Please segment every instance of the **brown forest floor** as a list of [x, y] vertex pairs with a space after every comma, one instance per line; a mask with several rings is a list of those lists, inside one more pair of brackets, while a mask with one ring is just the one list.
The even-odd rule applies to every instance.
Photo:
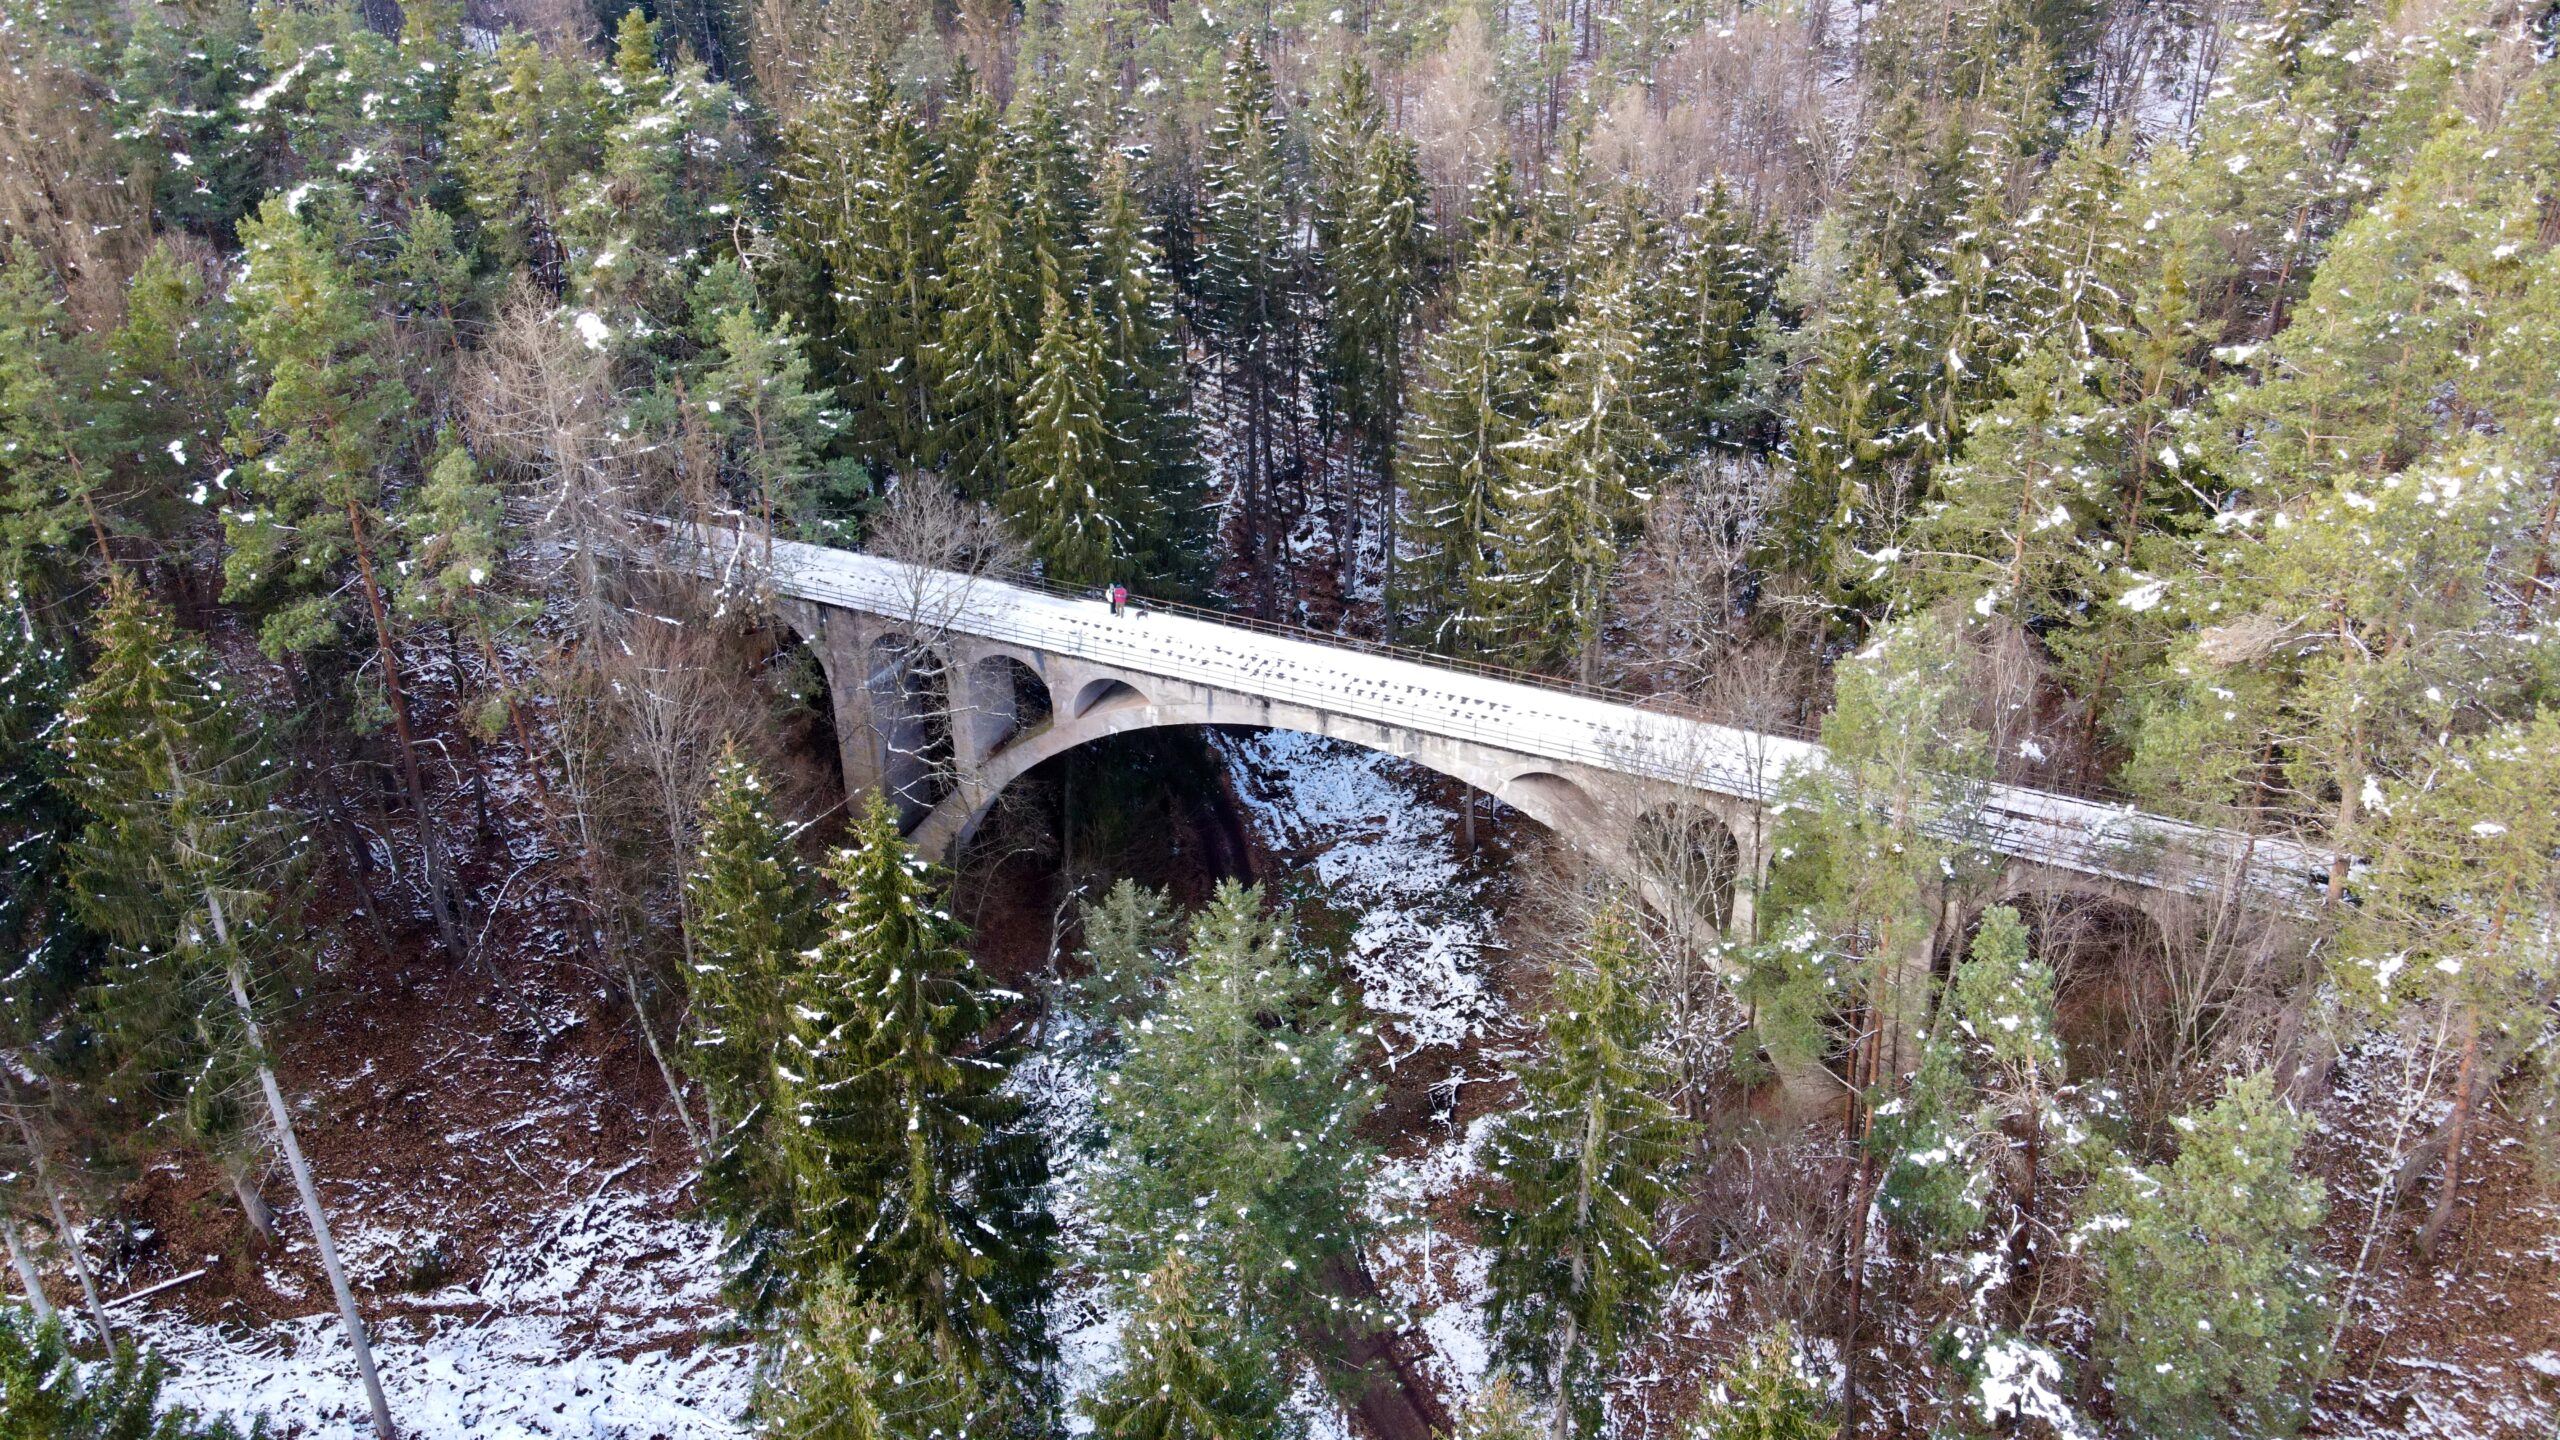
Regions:
[[[567, 906], [508, 879], [530, 842], [521, 817], [508, 836], [480, 838], [469, 877], [484, 895], [506, 892], [482, 946], [484, 969], [440, 954], [419, 916], [398, 916], [387, 948], [351, 918], [344, 888], [322, 893], [315, 918], [334, 938], [301, 1002], [277, 1031], [282, 1081], [303, 1106], [298, 1128], [341, 1227], [416, 1242], [349, 1256], [370, 1321], [395, 1331], [430, 1292], [469, 1282], [528, 1242], [528, 1218], [552, 1214], [608, 1185], [681, 1198], [692, 1159], [618, 986], [585, 968], [566, 941]], [[2407, 1252], [2414, 1216], [2401, 1216], [2366, 1283], [2373, 1306], [2346, 1335], [2339, 1378], [2323, 1388], [2313, 1434], [2552, 1438], [2560, 1408], [2560, 1218], [2512, 1123], [2492, 1117], [2475, 1147], [2476, 1166], [2446, 1256], [2429, 1266]], [[327, 1289], [307, 1246], [257, 1247], [213, 1166], [174, 1148], [157, 1155], [116, 1189], [107, 1231], [117, 1295], [205, 1269], [147, 1302], [209, 1323], [303, 1315], [327, 1305]], [[1641, 1357], [1646, 1414], [1673, 1415], [1751, 1328], [1794, 1302], [1731, 1258], [1732, 1207], [1767, 1204], [1772, 1174], [1792, 1175], [1801, 1195], [1772, 1225], [1812, 1223], [1838, 1173], [1840, 1143], [1817, 1128], [1783, 1143], [1761, 1142], [1750, 1167], [1710, 1166], [1673, 1246], [1684, 1260], [1734, 1276], [1693, 1315], [1668, 1322]], [[1392, 1157], [1410, 1158], [1509, 1103], [1513, 1034], [1433, 1053], [1390, 1071], [1374, 1135]], [[1059, 890], [1054, 866], [1021, 849], [970, 874], [961, 896], [991, 978], [1025, 990], [1045, 965]], [[1196, 902], [1220, 874], [1270, 875], [1305, 866], [1307, 855], [1234, 854], [1234, 833], [1195, 803], [1128, 837], [1106, 861]], [[1940, 1407], [1922, 1332], [1880, 1325], [1889, 1351], [1877, 1376], [1888, 1435], [1923, 1435]], [[1404, 1395], [1354, 1407], [1370, 1440], [1416, 1440], [1446, 1412], [1403, 1336], [1381, 1351]], [[710, 1308], [662, 1319], [647, 1343], [683, 1353], [722, 1321]], [[2350, 1264], [2365, 1210], [2334, 1187], [2329, 1257]], [[1439, 1235], [1470, 1238], [1469, 1188], [1435, 1200], [1428, 1219]], [[1513, 966], [1503, 976], [1512, 1014], [1533, 1010], [1535, 975]], [[301, 1231], [281, 1172], [265, 1188], [289, 1237]], [[1434, 1108], [1433, 1087], [1455, 1074], [1480, 1082], [1460, 1086], [1454, 1113]], [[1381, 1264], [1382, 1282], [1425, 1261], [1402, 1249]], [[465, 820], [463, 795], [447, 793], [452, 819]], [[1464, 1277], [1433, 1275], [1444, 1292]]]

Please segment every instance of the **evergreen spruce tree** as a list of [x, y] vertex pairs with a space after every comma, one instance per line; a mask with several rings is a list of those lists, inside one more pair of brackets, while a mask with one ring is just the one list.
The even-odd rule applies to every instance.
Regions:
[[1577, 964], [1559, 969], [1544, 1019], [1547, 1050], [1521, 1069], [1522, 1107], [1504, 1118], [1489, 1164], [1501, 1198], [1482, 1215], [1492, 1258], [1488, 1318], [1502, 1357], [1534, 1378], [1556, 1405], [1551, 1436], [1598, 1435], [1604, 1384], [1625, 1344], [1645, 1323], [1668, 1270], [1655, 1240], [1655, 1222], [1691, 1145], [1694, 1127], [1662, 1098], [1674, 1079], [1648, 1052], [1652, 1023], [1637, 980], [1637, 938], [1623, 911], [1613, 907], [1596, 920]]
[[[0, 1306], [0, 1431], [17, 1440], [245, 1440], [240, 1431], [226, 1421], [207, 1421], [186, 1407], [160, 1405], [167, 1368], [159, 1358], [122, 1343], [115, 1346], [109, 1361], [84, 1367], [70, 1349], [59, 1323], [20, 1314], [14, 1307]], [[253, 1426], [246, 1440], [260, 1440], [268, 1433], [262, 1420]]]
[[19, 1219], [50, 1225], [60, 1239], [102, 1341], [114, 1335], [65, 1196], [65, 1178], [54, 1162], [63, 1149], [60, 1124], [66, 1088], [55, 1083], [59, 1068], [84, 1031], [74, 1009], [81, 989], [95, 979], [102, 958], [100, 938], [81, 921], [70, 879], [70, 848], [86, 818], [63, 785], [63, 766], [49, 744], [71, 690], [68, 659], [40, 631], [23, 601], [0, 616], [0, 772], [0, 946], [17, 959], [0, 977], [0, 1049], [9, 1067], [0, 1089], [15, 1135], [0, 1138], [13, 1152], [0, 1185], [0, 1232], [37, 1320], [50, 1321], [55, 1315]]
[[57, 743], [67, 767], [66, 783], [91, 818], [74, 853], [73, 884], [85, 917], [117, 945], [124, 962], [100, 991], [111, 1040], [120, 1052], [181, 1081], [194, 1104], [227, 1103], [227, 1092], [252, 1080], [264, 1103], [270, 1131], [294, 1179], [382, 1440], [395, 1437], [363, 1326], [264, 1039], [256, 994], [266, 962], [283, 942], [277, 896], [288, 889], [290, 857], [270, 798], [283, 777], [238, 695], [214, 678], [211, 657], [198, 643], [182, 640], [130, 584], [118, 577], [97, 623], [99, 654], [66, 714]]
[[1791, 471], [1771, 515], [1772, 561], [1803, 576], [1820, 593], [1854, 603], [1871, 573], [1865, 554], [1881, 548], [1903, 506], [1918, 422], [1921, 380], [1908, 341], [1914, 333], [1902, 296], [1881, 268], [1870, 264], [1860, 270], [1817, 323], [1813, 352], [1788, 421]]
[[2299, 1419], [2304, 1381], [2318, 1378], [2325, 1269], [2315, 1254], [2316, 1229], [2327, 1209], [2323, 1182], [2296, 1173], [2296, 1152], [2308, 1123], [2277, 1096], [2271, 1078], [2261, 1072], [2234, 1082], [2210, 1108], [2181, 1120], [2179, 1154], [2168, 1166], [2124, 1167], [2103, 1178], [2082, 1203], [2080, 1228], [2096, 1266], [2095, 1344], [2121, 1411], [2146, 1434], [2177, 1437], [2259, 1436], [2286, 1433]]
[[12, 593], [0, 614], [0, 945], [16, 961], [0, 981], [0, 1044], [12, 1049], [39, 1041], [88, 968], [95, 946], [72, 912], [66, 873], [66, 848], [82, 824], [82, 813], [59, 783], [62, 766], [49, 741], [71, 689], [72, 668], [62, 648], [40, 630], [24, 599]]
[[1754, 332], [1770, 301], [1775, 278], [1769, 244], [1720, 184], [1701, 195], [1674, 230], [1660, 283], [1642, 286], [1649, 333], [1648, 359], [1655, 371], [1649, 389], [1659, 398], [1660, 430], [1675, 448], [1692, 452], [1712, 442], [1740, 440], [1746, 429], [1739, 409]]
[[1096, 1434], [1106, 1440], [1261, 1440], [1284, 1432], [1280, 1370], [1272, 1356], [1230, 1334], [1194, 1290], [1191, 1265], [1178, 1251], [1146, 1277], [1139, 1288], [1138, 1307], [1122, 1327], [1122, 1366], [1087, 1403]]
[[560, 226], [577, 179], [596, 165], [613, 114], [596, 68], [571, 57], [554, 55], [523, 31], [509, 31], [492, 58], [465, 66], [454, 101], [449, 160], [466, 208], [479, 222], [492, 261], [501, 269], [529, 264], [548, 276], [563, 278], [565, 239]]
[[89, 423], [89, 407], [99, 390], [97, 357], [69, 323], [60, 286], [40, 256], [24, 244], [13, 247], [0, 271], [0, 584], [22, 591], [68, 583], [64, 562], [82, 536], [101, 548], [108, 542], [103, 517], [111, 465], [105, 445], [113, 433]]
[[1015, 409], [1032, 342], [1019, 300], [1023, 278], [1018, 268], [1024, 258], [1013, 243], [1011, 217], [1016, 197], [1006, 182], [1010, 158], [999, 150], [984, 156], [968, 191], [958, 230], [951, 241], [946, 306], [935, 358], [940, 383], [935, 408], [943, 433], [941, 460], [946, 477], [972, 498], [992, 500], [1006, 492], [1005, 462], [1015, 427]]
[[1134, 189], [1128, 157], [1115, 152], [1103, 167], [1097, 212], [1091, 297], [1106, 366], [1104, 431], [1128, 489], [1122, 512], [1130, 568], [1137, 579], [1182, 587], [1199, 570], [1207, 548], [1194, 419], [1182, 358], [1174, 344], [1169, 282]]
[[423, 886], [444, 947], [458, 960], [471, 954], [442, 834], [429, 803], [402, 678], [404, 669], [388, 600], [382, 477], [411, 397], [379, 362], [379, 323], [368, 311], [366, 291], [337, 256], [341, 243], [282, 196], [271, 199], [241, 232], [251, 263], [232, 289], [243, 341], [265, 387], [256, 406], [236, 412], [230, 447], [241, 463], [232, 505], [224, 507], [226, 599], [260, 612], [259, 644], [272, 657], [307, 654], [339, 640], [343, 597], [352, 589], [366, 601], [378, 669], [397, 742], [398, 764], [421, 852]]
[[[1429, 228], [1417, 151], [1411, 140], [1387, 131], [1385, 109], [1364, 60], [1347, 48], [1330, 96], [1315, 117], [1312, 210], [1318, 272], [1323, 289], [1323, 364], [1328, 421], [1347, 430], [1351, 454], [1374, 494], [1375, 516], [1354, 518], [1392, 538], [1400, 506], [1393, 463], [1403, 412], [1406, 338], [1418, 301]], [[1387, 586], [1394, 586], [1394, 545], [1384, 549]], [[1347, 567], [1356, 536], [1341, 535]]]
[[1127, 481], [1106, 428], [1108, 368], [1088, 305], [1070, 301], [1053, 285], [1044, 297], [1041, 330], [1017, 404], [1016, 426], [1008, 447], [1000, 512], [1050, 578], [1073, 586], [1113, 579], [1126, 548]]
[[1540, 340], [1532, 322], [1538, 307], [1537, 285], [1505, 193], [1498, 182], [1478, 203], [1484, 219], [1470, 262], [1455, 283], [1449, 322], [1422, 346], [1420, 386], [1402, 437], [1398, 473], [1409, 500], [1399, 544], [1408, 557], [1389, 603], [1418, 610], [1432, 645], [1441, 649], [1488, 648], [1501, 632], [1506, 612], [1498, 537], [1510, 519], [1503, 509], [1505, 456], [1537, 419]]
[[1313, 1276], [1356, 1255], [1369, 1224], [1358, 1197], [1373, 1151], [1355, 1132], [1377, 1094], [1352, 1068], [1360, 1041], [1314, 967], [1291, 953], [1285, 917], [1264, 915], [1259, 891], [1230, 883], [1193, 919], [1187, 960], [1149, 1021], [1127, 1037], [1126, 1058], [1104, 1082], [1096, 1107], [1107, 1137], [1091, 1194], [1110, 1264], [1133, 1275], [1151, 1273], [1177, 1252], [1198, 1263], [1202, 1301], [1248, 1334], [1275, 1337], [1294, 1323], [1320, 1323], [1332, 1312]]
[[794, 854], [756, 767], [733, 746], [722, 755], [706, 798], [698, 848], [686, 880], [694, 934], [685, 1027], [687, 1070], [702, 1084], [709, 1109], [711, 1148], [704, 1175], [705, 1203], [727, 1230], [732, 1286], [750, 1313], [762, 1315], [782, 1297], [791, 1220], [785, 1115], [774, 1068], [792, 1030], [788, 999], [817, 918], [813, 879]]
[[1241, 427], [1233, 462], [1244, 510], [1241, 532], [1263, 602], [1276, 578], [1278, 540], [1288, 521], [1274, 509], [1298, 373], [1298, 327], [1303, 306], [1298, 235], [1299, 196], [1286, 156], [1287, 141], [1269, 68], [1253, 35], [1248, 31], [1226, 63], [1219, 106], [1210, 126], [1201, 163], [1202, 238], [1195, 325], [1209, 336], [1220, 358], [1222, 382]]
[[[788, 307], [807, 326], [815, 370], [847, 409], [855, 457], [877, 472], [928, 464], [937, 459], [935, 343], [943, 331], [945, 253], [952, 228], [940, 199], [947, 177], [914, 110], [896, 96], [885, 72], [826, 76], [784, 126], [776, 168], [777, 238], [789, 262]], [[974, 168], [956, 180], [965, 186], [975, 178]]]
[[1509, 613], [1517, 619], [1509, 642], [1514, 652], [1545, 662], [1574, 661], [1584, 682], [1596, 681], [1604, 610], [1623, 535], [1639, 517], [1651, 465], [1663, 448], [1645, 383], [1649, 377], [1630, 270], [1617, 266], [1583, 290], [1556, 341], [1543, 417], [1530, 432], [1503, 447], [1502, 549]]
[[1093, 1026], [1125, 1030], [1150, 1012], [1170, 982], [1178, 935], [1177, 915], [1164, 892], [1146, 889], [1123, 877], [1098, 902], [1082, 905], [1079, 918], [1085, 944], [1080, 956], [1087, 970], [1074, 981], [1077, 1011]]
[[951, 1360], [900, 1306], [866, 1296], [854, 1285], [834, 1280], [822, 1285], [796, 1315], [773, 1370], [761, 1379], [755, 1409], [762, 1433], [804, 1440], [960, 1440], [966, 1436], [1004, 1434], [1016, 1415], [967, 1367]]
[[1035, 1358], [1046, 1340], [1041, 1311], [1048, 1267], [1045, 1158], [1019, 1100], [1003, 1093], [1013, 1048], [987, 1039], [989, 998], [929, 870], [898, 836], [894, 809], [875, 793], [849, 846], [831, 864], [828, 877], [841, 897], [828, 908], [826, 930], [790, 989], [794, 1026], [780, 1061], [787, 1151], [800, 1230], [791, 1263], [803, 1288], [832, 1275], [900, 1307], [931, 1340], [937, 1357], [972, 1367]]

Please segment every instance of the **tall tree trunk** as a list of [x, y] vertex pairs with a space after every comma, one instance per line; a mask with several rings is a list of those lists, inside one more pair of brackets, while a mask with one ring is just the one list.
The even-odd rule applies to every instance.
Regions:
[[418, 761], [409, 712], [399, 677], [400, 667], [359, 506], [350, 497], [345, 506], [359, 564], [359, 573], [376, 632], [378, 652], [400, 752], [400, 769], [420, 843], [430, 908], [446, 950], [457, 960], [468, 960], [472, 953], [455, 908], [440, 834], [429, 807]]
[[51, 1170], [46, 1149], [19, 1096], [15, 1078], [6, 1080], [8, 1108], [27, 1150], [36, 1183], [45, 1195], [56, 1231], [83, 1292], [88, 1311], [102, 1343], [112, 1347], [115, 1338], [93, 1273], [87, 1263], [80, 1230], [72, 1223], [60, 1189]]
[[2480, 1022], [2477, 1007], [2465, 1006], [2462, 1018], [2462, 1046], [2454, 1090], [2453, 1108], [2447, 1130], [2442, 1179], [2429, 1216], [2415, 1238], [2420, 1255], [2434, 1259], [2444, 1231], [2454, 1215], [2460, 1191], [2468, 1132], [2474, 1110], [2479, 1080]]
[[294, 1179], [301, 1205], [339, 1309], [342, 1324], [353, 1351], [378, 1440], [398, 1440], [367, 1336], [309, 1166], [298, 1143], [290, 1111], [276, 1079], [248, 993], [240, 959], [230, 945], [224, 912], [218, 897], [208, 892], [206, 897], [216, 938], [227, 953], [226, 980], [247, 1038], [258, 1057], [257, 1074], [281, 1150]]
[[16, 1219], [4, 1210], [0, 1210], [0, 1236], [4, 1236], [10, 1260], [26, 1292], [28, 1303], [40, 1323], [53, 1323], [57, 1318], [56, 1312], [43, 1288], [41, 1276], [25, 1246]]
[[443, 625], [444, 635], [456, 714], [464, 721], [458, 727], [471, 769], [477, 830], [485, 837], [491, 830], [490, 790], [485, 756], [475, 726], [470, 720], [470, 706], [458, 628], [448, 619]]
[[259, 1177], [253, 1168], [241, 1157], [226, 1165], [227, 1177], [246, 1220], [262, 1241], [272, 1242], [277, 1238], [272, 1210], [260, 1190]]
[[87, 1263], [82, 1234], [69, 1218], [60, 1191], [47, 1183], [47, 1197], [56, 1228], [83, 1292], [90, 1315], [103, 1343], [113, 1348], [114, 1331], [106, 1312], [94, 1274]]
[[1842, 1349], [1843, 1379], [1843, 1405], [1840, 1435], [1846, 1440], [1856, 1436], [1861, 1393], [1859, 1341], [1864, 1301], [1864, 1276], [1873, 1188], [1877, 1182], [1872, 1153], [1866, 1142], [1873, 1114], [1864, 1104], [1864, 1092], [1883, 1072], [1882, 1023], [1870, 1026], [1864, 1066], [1853, 1063], [1851, 1088], [1854, 1121], [1846, 1133], [1858, 1152], [1851, 1188], [1852, 1211], [1845, 1264], [1848, 1292]]
[[621, 971], [627, 997], [645, 1045], [661, 1076], [669, 1095], [676, 1115], [689, 1143], [698, 1156], [708, 1157], [709, 1149], [699, 1128], [690, 1113], [681, 1082], [665, 1055], [646, 1011], [636, 969], [626, 960]]

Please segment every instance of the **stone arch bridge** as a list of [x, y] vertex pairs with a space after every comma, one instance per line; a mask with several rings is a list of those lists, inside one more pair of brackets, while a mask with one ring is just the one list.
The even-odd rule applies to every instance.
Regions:
[[[1047, 759], [1105, 736], [1154, 727], [1221, 725], [1303, 730], [1398, 756], [1493, 796], [1590, 854], [1624, 861], [1661, 826], [1715, 840], [1728, 884], [1715, 921], [1740, 934], [1751, 930], [1754, 895], [1770, 861], [1770, 807], [1790, 773], [1822, 764], [1821, 747], [1805, 740], [1745, 730], [1584, 692], [1315, 635], [1142, 607], [1116, 617], [1106, 602], [828, 548], [775, 540], [770, 564], [749, 562], [764, 542], [719, 532], [697, 565], [716, 573], [760, 568], [781, 618], [813, 649], [826, 675], [848, 790], [879, 786], [897, 802], [913, 843], [930, 858], [951, 858], [1011, 782]], [[2151, 912], [2162, 897], [2240, 883], [2277, 909], [2315, 905], [2328, 882], [2329, 851], [2197, 826], [2106, 803], [2021, 787], [1987, 786], [1967, 816], [1965, 839], [2005, 858], [2004, 892], [2060, 891], [2107, 896]]]

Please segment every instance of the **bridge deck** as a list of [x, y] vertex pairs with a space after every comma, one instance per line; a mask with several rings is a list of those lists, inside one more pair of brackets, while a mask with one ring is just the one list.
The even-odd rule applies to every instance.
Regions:
[[[926, 570], [858, 553], [777, 540], [770, 580], [779, 593], [921, 629], [953, 632], [1086, 661], [1138, 676], [1157, 676], [1313, 708], [1337, 715], [1759, 802], [1774, 799], [1790, 774], [1822, 763], [1822, 750], [1814, 744], [1393, 655], [1141, 608], [1116, 618], [1102, 599], [1071, 598], [1001, 581]], [[2280, 839], [2247, 837], [2100, 802], [2015, 786], [1992, 785], [1969, 811], [1961, 839], [2012, 857], [2139, 885], [2208, 888], [2227, 882], [2231, 865], [2247, 864], [2254, 882], [2288, 905], [2312, 900], [2328, 875], [2330, 852]]]

